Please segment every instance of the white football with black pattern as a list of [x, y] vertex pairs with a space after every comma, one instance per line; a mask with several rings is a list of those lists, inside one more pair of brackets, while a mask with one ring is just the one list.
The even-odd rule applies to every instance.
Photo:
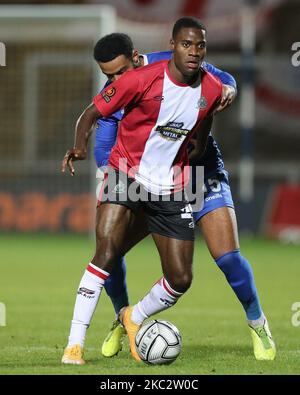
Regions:
[[141, 359], [146, 363], [154, 365], [169, 364], [175, 361], [181, 351], [182, 345], [182, 339], [179, 331], [174, 324], [164, 320], [153, 320], [143, 324], [137, 334], [135, 339], [137, 351]]

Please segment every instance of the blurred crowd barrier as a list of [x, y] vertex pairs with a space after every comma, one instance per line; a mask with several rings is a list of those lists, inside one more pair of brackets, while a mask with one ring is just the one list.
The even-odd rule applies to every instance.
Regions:
[[[91, 226], [95, 203], [96, 168], [91, 153], [89, 160], [77, 164], [77, 174], [74, 178], [60, 174], [60, 162], [65, 152], [73, 143], [73, 132], [76, 119], [103, 85], [105, 80], [98, 70], [92, 58], [93, 45], [102, 35], [115, 31], [125, 32], [131, 36], [137, 49], [142, 53], [168, 49], [173, 22], [182, 15], [192, 14], [204, 20], [208, 30], [208, 44], [207, 61], [232, 74], [237, 79], [239, 94], [242, 88], [243, 71], [240, 47], [240, 14], [242, 2], [235, 0], [223, 2], [215, 0], [199, 1], [175, 0], [138, 1], [130, 0], [112, 0], [108, 3], [114, 8], [99, 6], [107, 1], [93, 1], [90, 6], [71, 6], [53, 7], [49, 15], [49, 8], [34, 6], [17, 6], [13, 9], [0, 7], [0, 40], [6, 46], [6, 67], [0, 67], [1, 100], [0, 105], [1, 131], [0, 136], [0, 230], [37, 231], [41, 230], [86, 232]], [[256, 10], [256, 54], [254, 64], [255, 114], [255, 126], [252, 134], [255, 183], [254, 200], [245, 208], [240, 202], [238, 187], [241, 152], [240, 94], [231, 108], [216, 117], [213, 128], [213, 132], [223, 153], [226, 167], [230, 172], [231, 181], [240, 227], [256, 232], [266, 229], [265, 222], [273, 192], [279, 183], [299, 184], [300, 174], [299, 148], [300, 144], [300, 69], [292, 64], [292, 43], [297, 40], [297, 17], [300, 11], [299, 2], [279, 0], [259, 1]]]

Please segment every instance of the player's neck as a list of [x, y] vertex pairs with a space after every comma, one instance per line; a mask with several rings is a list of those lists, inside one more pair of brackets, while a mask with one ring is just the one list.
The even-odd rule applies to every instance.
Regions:
[[178, 82], [183, 84], [190, 85], [190, 86], [195, 84], [198, 80], [200, 75], [201, 75], [201, 71], [199, 70], [200, 71], [196, 74], [192, 76], [187, 76], [181, 73], [181, 71], [176, 67], [175, 63], [171, 60], [168, 64], [168, 67], [170, 75]]

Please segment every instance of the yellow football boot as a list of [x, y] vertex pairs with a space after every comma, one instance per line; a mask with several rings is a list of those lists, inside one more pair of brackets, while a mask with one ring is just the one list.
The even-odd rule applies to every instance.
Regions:
[[274, 360], [276, 355], [276, 349], [275, 344], [272, 338], [271, 333], [266, 320], [265, 319], [264, 325], [260, 326], [254, 328], [249, 325], [250, 330], [253, 343], [254, 355], [257, 360]]
[[64, 350], [64, 353], [61, 362], [64, 364], [68, 364], [81, 365], [85, 364], [85, 361], [83, 359], [83, 348], [79, 345], [81, 344], [75, 344], [75, 345], [68, 347]]
[[131, 318], [133, 307], [128, 306], [123, 308], [122, 308], [120, 312], [119, 318], [124, 327], [128, 336], [130, 348], [131, 353], [133, 358], [137, 361], [141, 361], [141, 359], [138, 354], [136, 349], [135, 342], [135, 337], [141, 326], [142, 325], [135, 324], [131, 319]]
[[102, 345], [102, 347], [101, 351], [103, 356], [108, 357], [112, 357], [118, 354], [118, 352], [122, 350], [123, 339], [125, 334], [126, 334], [126, 330], [125, 329], [120, 322], [121, 321], [115, 320], [117, 321], [114, 321], [110, 331], [104, 341]]

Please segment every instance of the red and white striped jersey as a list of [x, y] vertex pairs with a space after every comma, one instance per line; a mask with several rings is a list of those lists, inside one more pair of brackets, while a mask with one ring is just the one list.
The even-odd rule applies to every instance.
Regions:
[[[124, 116], [120, 124], [116, 143], [112, 150], [109, 163], [114, 168], [127, 173], [146, 188], [150, 192], [161, 195], [170, 193], [175, 190], [182, 189], [182, 172], [188, 164], [188, 156], [186, 148], [189, 140], [201, 123], [215, 108], [221, 98], [222, 92], [222, 83], [209, 73], [202, 70], [199, 76], [199, 80], [191, 86], [174, 80], [168, 69], [168, 61], [160, 61], [144, 67], [130, 71], [109, 86], [101, 93], [94, 98], [94, 103], [103, 117], [107, 117], [113, 114], [116, 110], [124, 108]], [[188, 181], [185, 176], [185, 183]]]

